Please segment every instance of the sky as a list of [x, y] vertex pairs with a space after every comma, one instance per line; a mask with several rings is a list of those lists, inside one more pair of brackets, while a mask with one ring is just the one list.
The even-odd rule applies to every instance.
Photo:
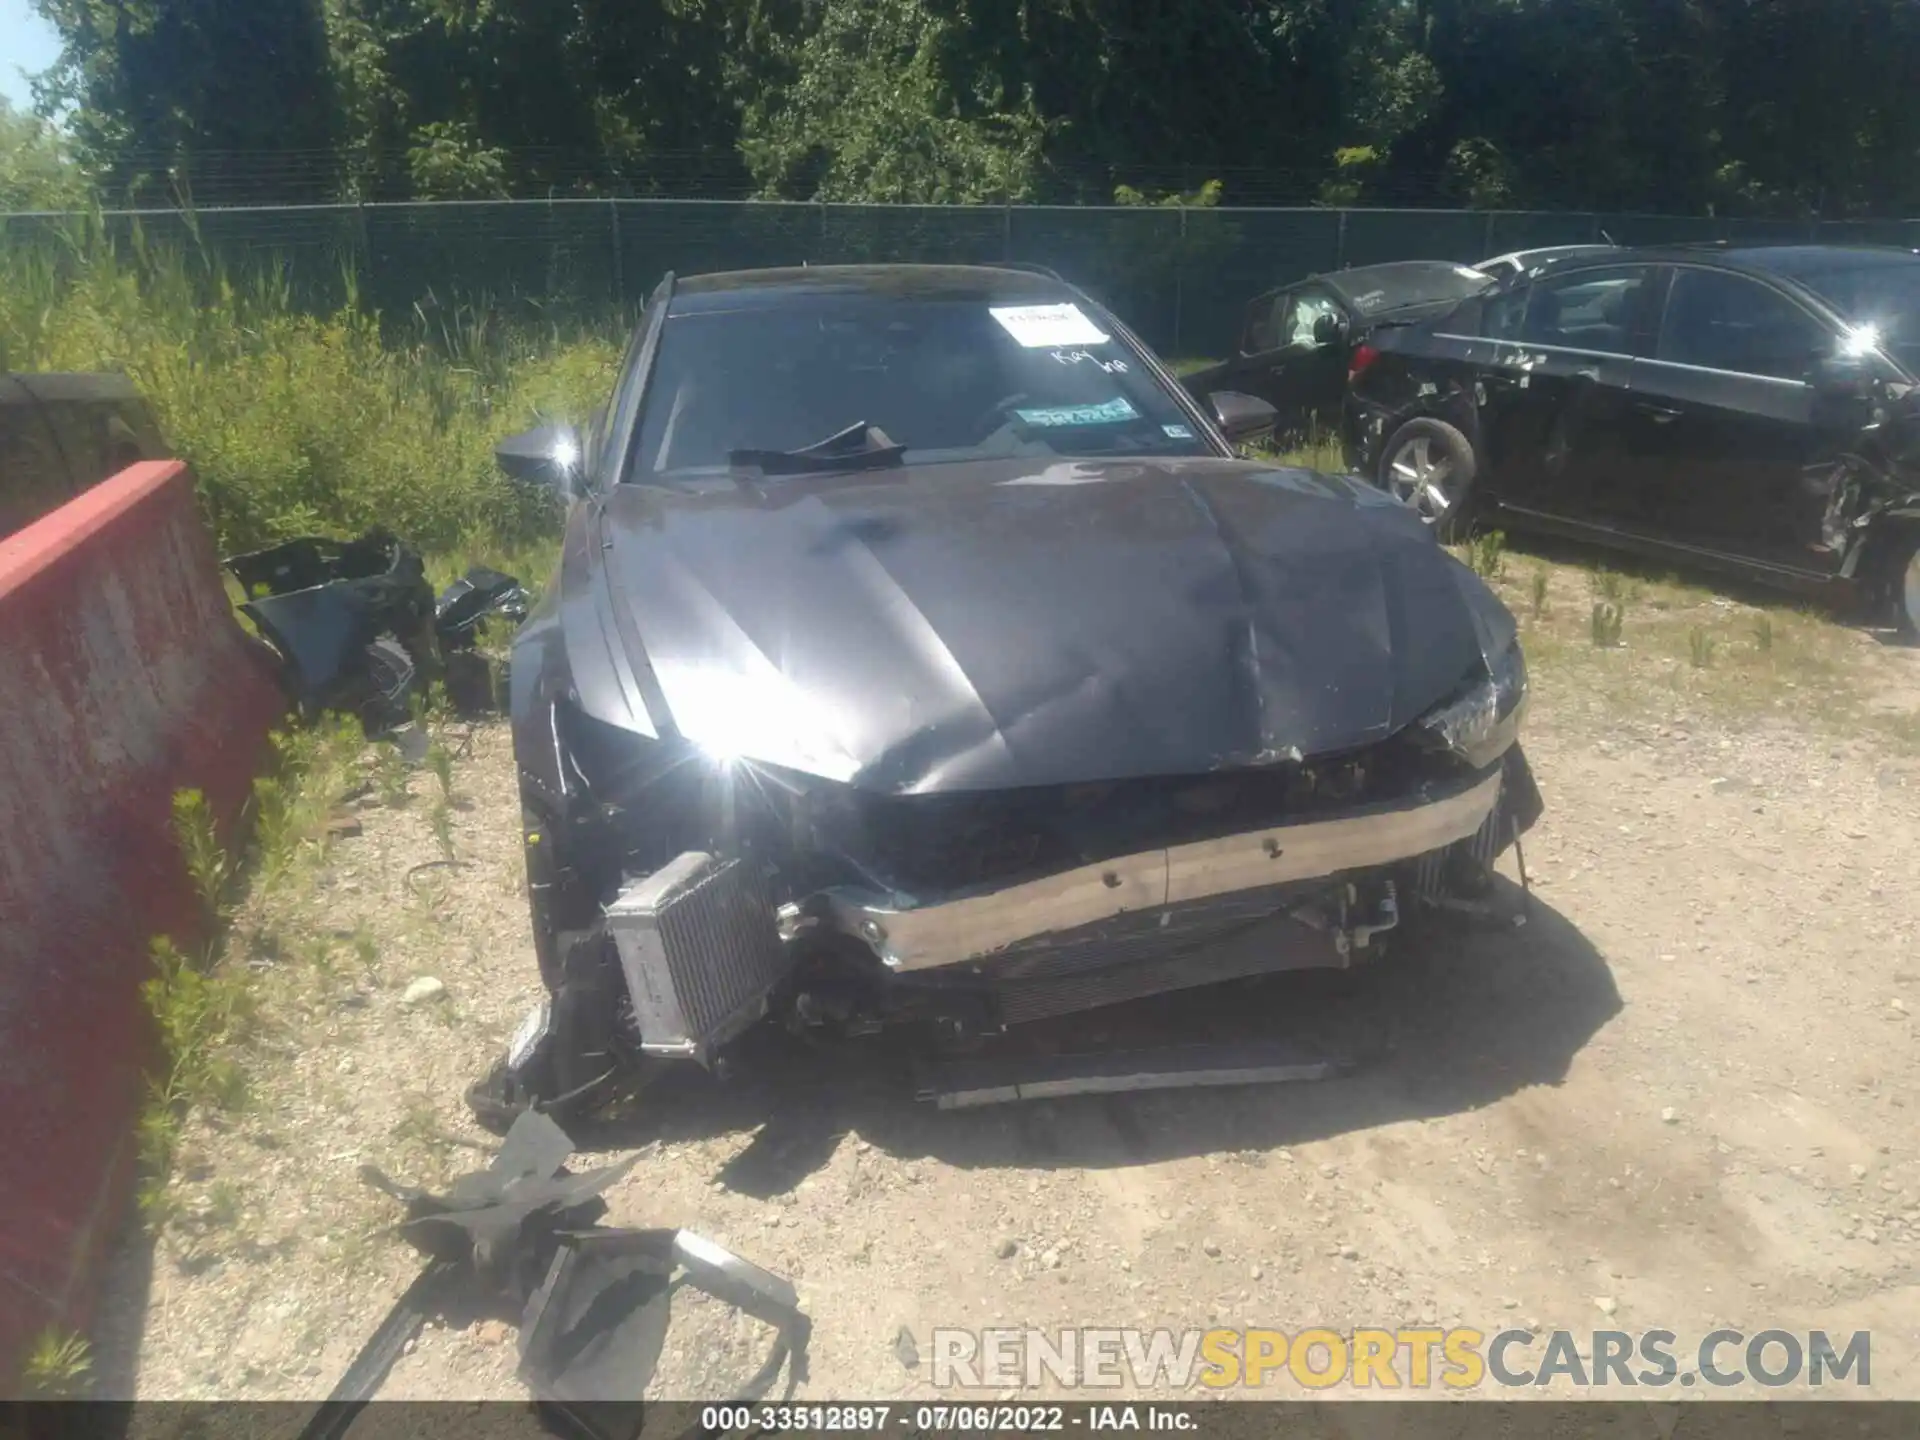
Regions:
[[0, 0], [0, 93], [17, 109], [26, 109], [32, 102], [27, 76], [48, 69], [57, 57], [58, 47], [53, 28], [33, 9], [31, 0]]

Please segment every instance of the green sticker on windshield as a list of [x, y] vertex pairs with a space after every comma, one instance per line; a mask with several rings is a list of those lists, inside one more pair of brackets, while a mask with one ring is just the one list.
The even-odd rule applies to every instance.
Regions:
[[1036, 427], [1064, 427], [1091, 426], [1116, 423], [1138, 418], [1138, 412], [1125, 397], [1117, 397], [1100, 404], [1014, 410], [1013, 414], [1023, 423]]

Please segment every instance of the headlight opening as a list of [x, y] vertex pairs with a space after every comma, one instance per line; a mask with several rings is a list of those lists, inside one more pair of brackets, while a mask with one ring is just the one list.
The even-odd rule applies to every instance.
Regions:
[[1516, 739], [1528, 699], [1528, 679], [1524, 656], [1517, 640], [1487, 664], [1484, 673], [1454, 698], [1434, 708], [1416, 722], [1417, 729], [1476, 769], [1484, 768], [1498, 760]]

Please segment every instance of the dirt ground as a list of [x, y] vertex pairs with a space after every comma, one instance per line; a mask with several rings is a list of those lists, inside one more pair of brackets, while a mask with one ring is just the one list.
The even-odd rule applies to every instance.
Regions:
[[[1549, 808], [1525, 850], [1538, 905], [1523, 931], [1444, 938], [1373, 972], [1268, 979], [1211, 999], [1275, 1032], [1329, 1037], [1373, 1057], [1353, 1077], [1316, 1084], [1065, 1101], [951, 1114], [916, 1106], [902, 1077], [881, 1061], [805, 1067], [775, 1049], [757, 1079], [668, 1086], [634, 1127], [594, 1143], [645, 1153], [611, 1198], [613, 1222], [688, 1226], [795, 1280], [815, 1327], [808, 1397], [927, 1396], [934, 1326], [1459, 1326], [1676, 1331], [1683, 1372], [1708, 1330], [1872, 1331], [1872, 1397], [1920, 1399], [1920, 762], [1867, 739], [1837, 739], [1776, 720], [1708, 722], [1675, 693], [1628, 715], [1591, 704], [1539, 666], [1526, 743]], [[261, 973], [272, 1026], [251, 1054], [252, 1105], [195, 1122], [173, 1187], [179, 1214], [155, 1244], [129, 1231], [97, 1345], [105, 1391], [138, 1398], [319, 1398], [415, 1272], [414, 1253], [380, 1233], [395, 1207], [356, 1178], [363, 1163], [427, 1185], [485, 1163], [461, 1099], [538, 991], [522, 900], [511, 754], [503, 726], [482, 725], [456, 770], [455, 867], [412, 869], [438, 855], [421, 798], [403, 807], [368, 799], [310, 886], [243, 922], [303, 941]], [[387, 1397], [518, 1397], [511, 1331], [490, 1316], [455, 1315], [429, 1329], [392, 1374]], [[656, 1391], [709, 1396], [759, 1363], [753, 1327], [691, 1304], [678, 1310]], [[1920, 652], [1879, 647], [1872, 661], [1903, 708], [1920, 692]], [[406, 1004], [407, 986], [427, 975], [445, 984], [442, 998]]]

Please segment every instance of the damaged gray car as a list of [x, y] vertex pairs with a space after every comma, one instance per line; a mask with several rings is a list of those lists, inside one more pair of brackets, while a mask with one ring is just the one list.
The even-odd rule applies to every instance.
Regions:
[[1234, 445], [1272, 423], [1262, 401], [1219, 393], [1203, 408], [1115, 316], [1052, 274], [1009, 267], [804, 268], [665, 279], [649, 302], [606, 406], [584, 433], [551, 425], [500, 447], [509, 474], [556, 487], [570, 502], [560, 573], [514, 643], [511, 702], [534, 933], [546, 996], [469, 1099], [494, 1124], [525, 1108], [586, 1111], [672, 1061], [726, 1072], [734, 1041], [769, 1020], [824, 1038], [890, 1031], [927, 1054], [993, 1045], [1023, 1024], [1267, 972], [1371, 962], [1435, 907], [1488, 907], [1494, 863], [1538, 817], [1542, 805], [1518, 742], [1528, 682], [1512, 616], [1407, 507], [1364, 484], [1238, 458]]

